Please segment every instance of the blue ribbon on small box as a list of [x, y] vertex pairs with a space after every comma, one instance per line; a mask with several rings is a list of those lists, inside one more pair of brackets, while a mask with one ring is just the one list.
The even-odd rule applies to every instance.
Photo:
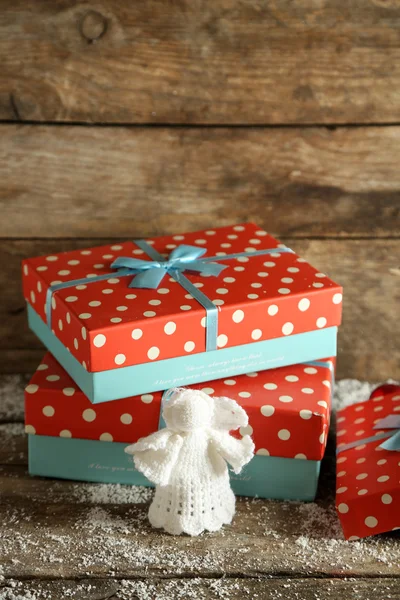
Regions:
[[[245, 252], [221, 256], [203, 257], [207, 249], [186, 245], [180, 245], [171, 252], [167, 258], [162, 255], [144, 240], [135, 240], [136, 245], [144, 251], [151, 260], [145, 260], [129, 257], [119, 257], [110, 265], [110, 269], [115, 269], [118, 277], [132, 277], [128, 287], [140, 289], [157, 289], [164, 276], [168, 274], [186, 290], [206, 311], [206, 351], [217, 350], [218, 322], [218, 307], [184, 275], [184, 271], [195, 272], [202, 276], [218, 276], [228, 265], [218, 264], [218, 261], [235, 259], [277, 253], [294, 253], [290, 248], [273, 248], [250, 252]], [[92, 277], [73, 280], [49, 286], [46, 297], [46, 313], [47, 325], [51, 330], [52, 300], [54, 293], [62, 289], [109, 279], [115, 273], [110, 273]]]
[[354, 441], [339, 447], [337, 450], [337, 454], [364, 444], [366, 444], [384, 439], [385, 441], [379, 445], [380, 448], [391, 451], [400, 451], [400, 415], [392, 414], [379, 420], [373, 427], [374, 430], [383, 429], [387, 429], [390, 431], [378, 433], [374, 436]]

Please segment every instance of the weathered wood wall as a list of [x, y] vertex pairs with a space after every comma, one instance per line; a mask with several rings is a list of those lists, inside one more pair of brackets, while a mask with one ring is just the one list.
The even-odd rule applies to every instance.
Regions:
[[0, 283], [3, 294], [0, 306], [0, 371], [31, 371], [40, 359], [41, 347], [27, 329], [19, 278], [19, 262], [24, 256], [87, 245], [101, 240], [126, 238], [254, 220], [286, 241], [345, 286], [345, 315], [340, 337], [339, 376], [379, 379], [399, 375], [400, 351], [396, 336], [399, 309], [400, 191], [400, 4], [394, 1], [326, 0], [303, 1], [231, 0], [146, 0], [130, 3], [119, 0], [38, 0], [33, 5], [25, 0], [0, 0]]

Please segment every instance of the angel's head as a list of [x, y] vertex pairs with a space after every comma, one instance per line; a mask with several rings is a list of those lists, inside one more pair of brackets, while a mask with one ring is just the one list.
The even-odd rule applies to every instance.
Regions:
[[222, 429], [228, 431], [235, 430], [248, 424], [248, 417], [246, 413], [235, 401], [225, 397], [219, 397], [213, 398], [200, 390], [196, 390], [180, 388], [175, 388], [170, 390], [164, 397], [163, 417], [168, 428], [183, 431], [190, 431], [201, 428], [205, 428]]
[[163, 409], [163, 416], [168, 428], [186, 432], [201, 428], [207, 428], [211, 426], [214, 412], [213, 399], [205, 393], [198, 390], [180, 388], [176, 388], [169, 391], [165, 398], [166, 399]]

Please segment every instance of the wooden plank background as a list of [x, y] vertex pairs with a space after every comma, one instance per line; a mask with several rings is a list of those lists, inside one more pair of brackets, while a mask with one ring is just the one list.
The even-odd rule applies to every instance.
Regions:
[[90, 4], [80, 0], [38, 0], [33, 7], [25, 0], [0, 0], [0, 245], [2, 302], [0, 306], [0, 372], [30, 372], [40, 359], [42, 348], [28, 330], [19, 281], [19, 264], [22, 257], [121, 239], [187, 230], [253, 220], [282, 239], [345, 286], [344, 321], [339, 340], [339, 377], [382, 379], [396, 376], [400, 366], [400, 352], [395, 333], [399, 305], [400, 173], [400, 49], [400, 7], [396, 1], [318, 0], [310, 4], [277, 0], [156, 1], [98, 0]]

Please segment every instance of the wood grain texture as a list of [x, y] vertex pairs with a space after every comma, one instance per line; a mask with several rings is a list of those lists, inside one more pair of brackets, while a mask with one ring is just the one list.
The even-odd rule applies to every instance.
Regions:
[[[374, 381], [396, 376], [400, 367], [400, 349], [396, 335], [399, 301], [399, 281], [398, 258], [400, 254], [400, 240], [306, 240], [283, 238], [284, 242], [344, 286], [344, 318], [339, 337], [338, 378], [352, 377]], [[42, 347], [27, 327], [25, 306], [20, 287], [20, 262], [22, 258], [42, 254], [50, 254], [74, 248], [89, 247], [98, 243], [107, 243], [107, 240], [10, 240], [0, 242], [0, 264], [4, 265], [0, 273], [0, 288], [4, 290], [0, 311], [0, 372], [25, 372], [37, 367], [42, 351], [33, 352]]]
[[380, 128], [340, 128], [330, 132], [326, 128], [294, 129], [204, 128], [108, 128], [30, 126], [2, 125], [0, 129], [0, 237], [131, 237], [193, 230], [251, 220], [280, 235], [293, 236], [343, 237], [400, 236], [400, 171], [400, 127]]
[[388, 600], [400, 600], [399, 579], [392, 577], [367, 579], [353, 578], [346, 580], [335, 578], [326, 579], [314, 578], [237, 578], [217, 577], [213, 579], [196, 577], [187, 579], [172, 578], [168, 579], [130, 579], [120, 580], [111, 578], [105, 579], [51, 580], [11, 581], [0, 584], [0, 592], [18, 594], [21, 599], [28, 598], [30, 594], [39, 599], [64, 600], [68, 598], [72, 600], [170, 600], [181, 598], [191, 598], [195, 600], [219, 600], [223, 598], [237, 600], [245, 598], [263, 600], [275, 600], [284, 598], [288, 600], [346, 600], [352, 599], [368, 600], [372, 598]]
[[244, 2], [237, 0], [182, 0], [167, 3], [154, 0], [127, 3], [123, 0], [99, 0], [89, 3], [82, 0], [37, 0], [34, 11], [25, 0], [3, 0], [0, 28], [0, 115], [3, 119], [66, 122], [70, 121], [128, 123], [204, 123], [245, 124], [275, 123], [395, 122], [400, 120], [400, 52], [399, 48], [400, 8], [397, 2], [378, 0], [371, 2], [326, 0], [310, 3], [285, 0], [251, 0]]

